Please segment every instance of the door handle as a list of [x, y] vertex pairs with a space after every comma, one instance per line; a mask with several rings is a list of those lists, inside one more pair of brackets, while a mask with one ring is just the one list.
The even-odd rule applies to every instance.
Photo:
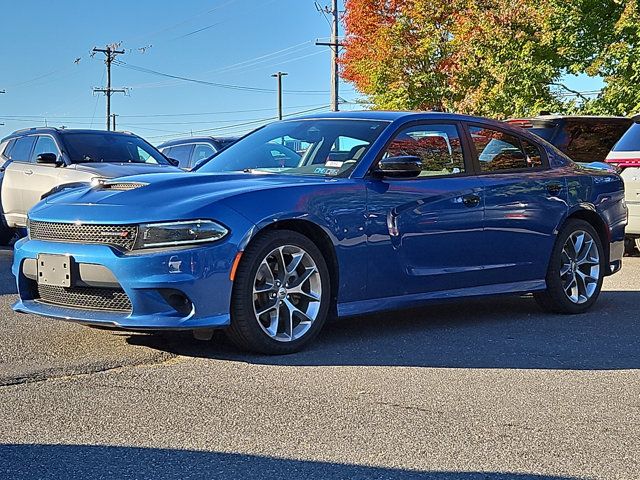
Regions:
[[472, 207], [476, 207], [480, 204], [480, 200], [481, 200], [480, 196], [476, 194], [470, 194], [462, 196], [462, 200], [463, 204], [467, 207], [472, 208]]
[[561, 192], [562, 188], [562, 184], [553, 182], [547, 185], [547, 190], [550, 195], [555, 196], [556, 196]]
[[24, 173], [26, 175], [32, 175], [33, 173], [33, 171], [31, 170], [25, 170]]

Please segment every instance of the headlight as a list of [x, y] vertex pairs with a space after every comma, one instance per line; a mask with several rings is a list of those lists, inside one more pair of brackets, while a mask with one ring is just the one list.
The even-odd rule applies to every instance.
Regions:
[[185, 221], [145, 224], [139, 225], [139, 229], [135, 247], [136, 249], [184, 245], [217, 241], [228, 234], [228, 230], [223, 226], [211, 220], [194, 220], [192, 221]]
[[92, 188], [94, 188], [100, 186], [101, 186], [108, 180], [107, 178], [99, 177], [93, 177], [92, 179], [91, 177], [90, 184]]

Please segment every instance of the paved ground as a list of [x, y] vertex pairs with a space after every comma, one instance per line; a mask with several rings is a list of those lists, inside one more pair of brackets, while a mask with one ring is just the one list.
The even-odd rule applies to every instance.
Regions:
[[223, 342], [201, 343], [184, 336], [169, 340], [153, 336], [116, 333], [11, 313], [10, 306], [16, 295], [9, 272], [10, 253], [0, 251], [0, 479], [93, 479], [316, 478], [320, 479], [427, 478], [438, 480], [535, 479], [639, 479], [640, 471], [640, 258], [627, 259], [623, 273], [609, 279], [596, 309], [584, 316], [564, 317], [540, 314], [531, 298], [505, 298], [449, 304], [424, 309], [354, 319], [329, 325], [317, 344], [301, 354], [278, 358], [242, 355]]

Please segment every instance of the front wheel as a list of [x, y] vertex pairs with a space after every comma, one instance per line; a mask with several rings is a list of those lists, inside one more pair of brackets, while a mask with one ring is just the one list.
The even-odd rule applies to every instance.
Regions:
[[597, 299], [600, 293], [604, 277], [605, 259], [602, 243], [595, 229], [587, 222], [580, 220], [569, 220], [559, 234], [551, 256], [546, 279], [547, 289], [534, 295], [537, 302], [544, 310], [567, 314], [575, 314], [582, 313], [589, 309]]
[[267, 354], [286, 354], [298, 351], [310, 342], [319, 332], [326, 319], [331, 298], [330, 291], [329, 271], [320, 250], [309, 238], [294, 231], [276, 230], [264, 234], [251, 243], [244, 253], [235, 275], [231, 308], [231, 324], [226, 333], [231, 341], [241, 348]]

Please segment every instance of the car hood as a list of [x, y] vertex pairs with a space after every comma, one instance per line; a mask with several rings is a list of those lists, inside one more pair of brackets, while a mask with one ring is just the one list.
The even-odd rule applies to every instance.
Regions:
[[94, 162], [92, 163], [73, 164], [69, 167], [79, 171], [92, 173], [103, 178], [115, 178], [125, 176], [154, 173], [178, 172], [179, 168], [169, 165], [146, 164], [138, 163], [104, 163]]
[[135, 188], [128, 190], [99, 187], [91, 188], [79, 188], [55, 194], [35, 206], [29, 213], [30, 218], [45, 221], [103, 223], [134, 223], [194, 218], [211, 218], [218, 206], [231, 197], [240, 196], [247, 193], [264, 190], [301, 187], [322, 184], [336, 181], [332, 179], [265, 174], [237, 173], [231, 174], [211, 174], [183, 173], [142, 175], [119, 178], [117, 182], [122, 189], [122, 183], [130, 183]]

